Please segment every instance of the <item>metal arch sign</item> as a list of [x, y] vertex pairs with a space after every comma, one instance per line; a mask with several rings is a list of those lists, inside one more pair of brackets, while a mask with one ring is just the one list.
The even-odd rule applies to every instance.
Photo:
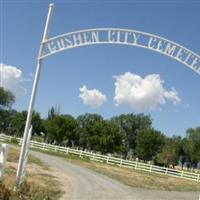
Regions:
[[20, 185], [25, 167], [23, 164], [26, 159], [26, 153], [28, 149], [28, 144], [27, 142], [29, 138], [28, 135], [30, 127], [34, 105], [41, 69], [43, 59], [49, 56], [62, 51], [65, 50], [83, 46], [101, 44], [118, 44], [139, 47], [155, 51], [170, 57], [185, 65], [200, 75], [200, 56], [188, 49], [174, 42], [159, 36], [152, 34], [139, 31], [126, 29], [106, 28], [88, 29], [75, 32], [68, 33], [51, 38], [48, 38], [49, 27], [53, 9], [54, 4], [50, 4], [45, 27], [37, 61], [37, 63], [33, 86], [30, 100], [29, 104], [28, 113], [25, 126], [22, 145], [17, 172], [16, 179], [16, 185], [19, 186]]
[[101, 44], [116, 44], [132, 46], [139, 47], [151, 50], [163, 54], [172, 58], [185, 65], [200, 75], [200, 56], [188, 49], [172, 41], [156, 35], [148, 33], [135, 30], [124, 29], [112, 28], [98, 28], [96, 29], [90, 29], [67, 33], [49, 39], [44, 42], [44, 51], [42, 56], [40, 57], [41, 59], [54, 54], [60, 52], [64, 50], [75, 48], [83, 46]]

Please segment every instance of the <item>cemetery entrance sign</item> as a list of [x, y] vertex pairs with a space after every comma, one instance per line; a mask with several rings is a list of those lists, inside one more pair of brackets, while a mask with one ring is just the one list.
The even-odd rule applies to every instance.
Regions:
[[97, 29], [91, 29], [83, 30], [75, 32], [68, 33], [54, 37], [49, 39], [44, 42], [44, 50], [43, 55], [39, 58], [44, 58], [51, 55], [65, 50], [82, 46], [92, 45], [99, 44], [116, 44], [125, 45], [144, 48], [155, 51], [170, 57], [176, 60], [190, 68], [199, 74], [200, 74], [200, 56], [186, 48], [174, 42], [159, 36], [139, 31], [126, 29], [108, 28], [99, 28]]
[[23, 138], [22, 146], [20, 156], [17, 173], [16, 182], [17, 186], [19, 186], [23, 175], [25, 170], [26, 160], [26, 152], [28, 152], [28, 135], [30, 128], [35, 99], [41, 68], [43, 59], [49, 56], [62, 51], [78, 47], [90, 45], [105, 44], [128, 45], [128, 46], [139, 47], [151, 50], [162, 54], [172, 58], [188, 67], [198, 74], [200, 75], [200, 56], [188, 49], [172, 41], [156, 35], [148, 33], [135, 30], [112, 28], [101, 28], [82, 30], [74, 32], [66, 33], [52, 38], [48, 38], [48, 34], [50, 22], [54, 5], [50, 4], [47, 18], [43, 36], [39, 52], [33, 86], [26, 122]]

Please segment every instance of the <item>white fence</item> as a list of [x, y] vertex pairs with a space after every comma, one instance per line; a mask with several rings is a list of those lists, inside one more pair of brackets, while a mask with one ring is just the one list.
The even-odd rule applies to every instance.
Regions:
[[5, 166], [7, 158], [8, 146], [7, 144], [4, 144], [0, 145], [0, 182], [3, 181], [3, 177], [5, 172]]
[[[33, 148], [48, 151], [56, 152], [66, 154], [72, 154], [77, 155], [81, 157], [86, 157], [92, 160], [108, 163], [106, 164], [113, 164], [117, 165], [121, 167], [131, 168], [136, 170], [140, 170], [148, 172], [171, 176], [179, 178], [186, 179], [191, 181], [195, 181], [200, 183], [200, 173], [197, 173], [185, 171], [169, 168], [162, 167], [150, 164], [148, 164], [141, 162], [122, 159], [110, 156], [103, 155], [85, 151], [73, 149], [72, 148], [53, 145], [45, 143], [35, 142], [37, 141], [31, 141], [30, 143], [30, 147]], [[10, 142], [15, 140], [19, 143], [20, 143], [22, 139], [4, 135], [5, 134], [0, 134], [0, 142], [6, 142], [4, 141]]]

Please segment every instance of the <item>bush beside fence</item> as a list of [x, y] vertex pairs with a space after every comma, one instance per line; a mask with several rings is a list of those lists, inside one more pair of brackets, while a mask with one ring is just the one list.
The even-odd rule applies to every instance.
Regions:
[[[124, 159], [118, 158], [111, 156], [103, 155], [91, 152], [80, 150], [73, 149], [68, 147], [64, 147], [50, 144], [37, 142], [35, 141], [31, 141], [30, 143], [30, 147], [33, 148], [42, 150], [49, 151], [57, 152], [65, 154], [73, 154], [81, 157], [85, 157], [96, 161], [103, 162], [107, 164], [113, 164], [117, 165], [121, 167], [131, 168], [131, 169], [144, 171], [153, 173], [157, 173], [157, 174], [170, 176], [185, 179], [192, 181], [195, 181], [200, 183], [200, 173], [189, 172], [175, 169], [162, 167], [151, 164], [148, 164], [137, 161], [126, 160]], [[8, 142], [17, 141], [19, 145], [20, 144], [22, 140], [21, 138], [16, 138], [2, 134], [0, 134], [0, 142]]]

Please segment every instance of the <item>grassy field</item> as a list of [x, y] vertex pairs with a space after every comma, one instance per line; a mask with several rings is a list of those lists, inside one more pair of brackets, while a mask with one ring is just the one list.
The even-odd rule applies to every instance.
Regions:
[[30, 155], [27, 167], [27, 173], [26, 180], [22, 185], [18, 191], [14, 191], [16, 171], [19, 157], [19, 152], [16, 148], [9, 147], [8, 156], [6, 166], [6, 172], [3, 183], [4, 184], [0, 183], [0, 200], [52, 200], [59, 199], [59, 198], [62, 194], [59, 184], [55, 177], [52, 176], [47, 165], [45, 165], [39, 160], [31, 156]]
[[168, 176], [156, 174], [148, 172], [140, 171], [122, 167], [114, 165], [110, 165], [90, 160], [86, 158], [80, 158], [79, 156], [73, 155], [64, 155], [60, 153], [51, 152], [45, 151], [40, 151], [52, 155], [59, 156], [68, 161], [75, 164], [95, 171], [103, 174], [119, 181], [123, 183], [132, 187], [136, 187], [149, 189], [153, 189], [171, 191], [200, 191], [200, 183], [190, 181], [178, 178], [176, 178]]
[[121, 182], [132, 187], [136, 187], [149, 189], [153, 189], [171, 191], [200, 191], [200, 184], [198, 183], [185, 180], [167, 176], [141, 171], [137, 171], [132, 169], [124, 168], [118, 166], [110, 165], [106, 165], [101, 163], [93, 162], [95, 161], [87, 162], [82, 162], [75, 160], [71, 160], [72, 163], [75, 163], [88, 168], [91, 169], [108, 176]]

